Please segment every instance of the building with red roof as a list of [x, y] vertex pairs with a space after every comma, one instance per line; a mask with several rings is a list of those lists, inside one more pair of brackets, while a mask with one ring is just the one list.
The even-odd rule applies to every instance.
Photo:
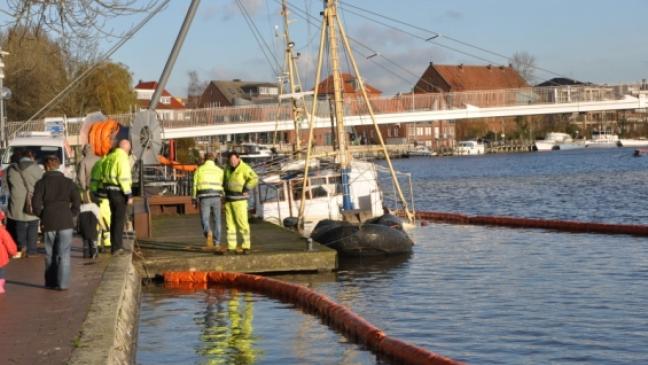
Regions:
[[[160, 119], [165, 120], [178, 120], [183, 119], [186, 106], [182, 99], [172, 95], [168, 90], [164, 89], [160, 97], [156, 110]], [[147, 109], [149, 105], [154, 92], [158, 84], [156, 81], [143, 81], [141, 79], [135, 87], [135, 91], [138, 104], [141, 109]]]

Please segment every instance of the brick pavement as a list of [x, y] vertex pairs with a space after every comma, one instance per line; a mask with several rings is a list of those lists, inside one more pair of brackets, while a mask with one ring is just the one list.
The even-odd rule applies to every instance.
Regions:
[[74, 348], [77, 337], [105, 268], [109, 260], [108, 255], [104, 254], [95, 264], [88, 264], [89, 260], [83, 259], [80, 239], [74, 238], [71, 267], [71, 282], [70, 289], [66, 291], [57, 291], [44, 288], [44, 257], [42, 256], [12, 260], [6, 268], [6, 294], [0, 295], [0, 364], [65, 364]]

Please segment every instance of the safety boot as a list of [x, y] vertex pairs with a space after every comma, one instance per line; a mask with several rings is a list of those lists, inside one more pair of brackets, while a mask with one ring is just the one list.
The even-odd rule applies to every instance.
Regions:
[[213, 236], [212, 232], [210, 230], [207, 234], [206, 238], [205, 245], [208, 249], [210, 249], [214, 247]]

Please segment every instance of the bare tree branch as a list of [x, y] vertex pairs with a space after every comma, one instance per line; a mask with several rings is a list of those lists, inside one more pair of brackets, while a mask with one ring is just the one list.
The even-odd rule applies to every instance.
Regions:
[[66, 43], [68, 49], [75, 48], [85, 49], [89, 46], [98, 43], [100, 39], [108, 37], [120, 38], [123, 34], [107, 29], [107, 22], [116, 17], [125, 16], [149, 11], [157, 4], [159, 0], [7, 0], [7, 7], [1, 11], [13, 20], [6, 24], [11, 28], [21, 27], [27, 29], [35, 29], [37, 36], [41, 31]]
[[536, 83], [535, 82], [536, 58], [532, 55], [527, 52], [524, 51], [520, 52], [516, 52], [511, 58], [511, 65], [520, 75], [524, 79], [530, 84]]

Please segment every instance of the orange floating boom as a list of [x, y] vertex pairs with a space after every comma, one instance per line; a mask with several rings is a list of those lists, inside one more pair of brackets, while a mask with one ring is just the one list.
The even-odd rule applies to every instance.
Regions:
[[619, 234], [641, 236], [648, 236], [648, 225], [642, 225], [614, 224], [603, 223], [555, 220], [513, 217], [493, 216], [473, 216], [455, 213], [418, 211], [416, 215], [418, 219], [449, 223], [458, 224], [486, 225], [507, 227], [514, 228], [524, 228], [543, 229], [567, 232], [578, 233]]
[[186, 287], [185, 285], [195, 289], [206, 288], [208, 283], [222, 285], [252, 291], [289, 302], [306, 310], [314, 313], [351, 338], [357, 340], [376, 353], [386, 356], [398, 364], [409, 365], [461, 365], [462, 363], [408, 343], [388, 336], [380, 329], [358, 315], [348, 308], [333, 301], [329, 298], [306, 287], [256, 275], [228, 272], [168, 272], [164, 274], [165, 285]]

